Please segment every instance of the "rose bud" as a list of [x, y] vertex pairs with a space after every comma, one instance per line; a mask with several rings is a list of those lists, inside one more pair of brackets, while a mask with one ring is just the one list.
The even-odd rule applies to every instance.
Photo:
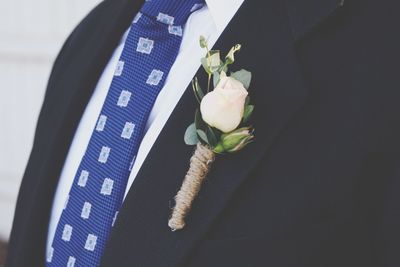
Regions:
[[216, 146], [217, 153], [230, 152], [235, 152], [240, 150], [243, 148], [252, 141], [254, 137], [252, 128], [244, 127], [246, 128], [241, 128], [227, 134], [222, 134], [220, 143]]
[[201, 102], [200, 109], [203, 119], [207, 124], [220, 130], [225, 133], [228, 133], [236, 129], [242, 121], [244, 110], [245, 100], [248, 94], [242, 83], [231, 77], [222, 77], [216, 88], [212, 91], [205, 95]]

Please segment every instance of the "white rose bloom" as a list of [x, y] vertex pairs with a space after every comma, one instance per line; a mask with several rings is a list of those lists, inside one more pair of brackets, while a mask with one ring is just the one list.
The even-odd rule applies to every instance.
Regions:
[[201, 102], [200, 109], [203, 119], [207, 124], [220, 130], [225, 133], [231, 132], [237, 128], [242, 120], [244, 111], [245, 100], [248, 94], [242, 83], [231, 77], [222, 77], [216, 88], [211, 92], [205, 95]]

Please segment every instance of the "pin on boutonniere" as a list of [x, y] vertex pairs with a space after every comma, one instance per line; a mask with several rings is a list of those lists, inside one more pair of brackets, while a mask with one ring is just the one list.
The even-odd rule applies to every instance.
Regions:
[[[239, 151], [254, 140], [254, 128], [248, 124], [254, 108], [250, 103], [250, 99], [248, 95], [251, 79], [251, 73], [243, 69], [239, 71], [228, 74], [229, 66], [235, 62], [235, 53], [241, 49], [241, 45], [235, 45], [226, 56], [225, 60], [221, 60], [221, 53], [217, 50], [210, 50], [205, 37], [200, 37], [200, 46], [206, 50], [206, 56], [201, 59], [202, 65], [208, 75], [207, 90], [203, 91], [196, 76], [192, 82], [195, 96], [199, 103], [200, 108], [196, 110], [194, 123], [187, 128], [184, 138], [186, 145], [196, 145], [194, 153], [190, 160], [190, 165], [180, 189], [175, 197], [175, 206], [168, 224], [173, 231], [183, 229], [185, 225], [185, 218], [190, 211], [192, 204], [200, 189], [217, 155], [222, 155]], [[210, 90], [212, 82], [214, 89]]]

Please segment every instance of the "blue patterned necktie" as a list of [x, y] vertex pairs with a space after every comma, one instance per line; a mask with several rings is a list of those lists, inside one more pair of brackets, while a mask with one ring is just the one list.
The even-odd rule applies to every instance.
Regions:
[[178, 53], [182, 39], [183, 27], [191, 13], [204, 6], [204, 0], [147, 0], [134, 20], [132, 24], [119, 61], [107, 96], [85, 153], [79, 167], [55, 233], [52, 246], [47, 255], [47, 267], [54, 267], [66, 266], [71, 267], [83, 266], [87, 267], [98, 266], [110, 233], [122, 203], [129, 175], [142, 139], [145, 126], [150, 112]]

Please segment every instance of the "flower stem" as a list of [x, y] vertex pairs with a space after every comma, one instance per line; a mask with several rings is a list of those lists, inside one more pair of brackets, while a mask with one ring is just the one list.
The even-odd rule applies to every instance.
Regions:
[[176, 203], [173, 209], [171, 217], [167, 225], [174, 231], [183, 229], [185, 225], [185, 218], [189, 213], [191, 209], [192, 204], [194, 200], [198, 194], [205, 179], [215, 158], [215, 153], [206, 146], [198, 143], [194, 153], [190, 160], [190, 164], [189, 169], [185, 177], [180, 189], [175, 197], [175, 201]]
[[209, 93], [210, 89], [211, 77], [213, 76], [210, 74], [208, 74], [208, 80], [207, 93]]

